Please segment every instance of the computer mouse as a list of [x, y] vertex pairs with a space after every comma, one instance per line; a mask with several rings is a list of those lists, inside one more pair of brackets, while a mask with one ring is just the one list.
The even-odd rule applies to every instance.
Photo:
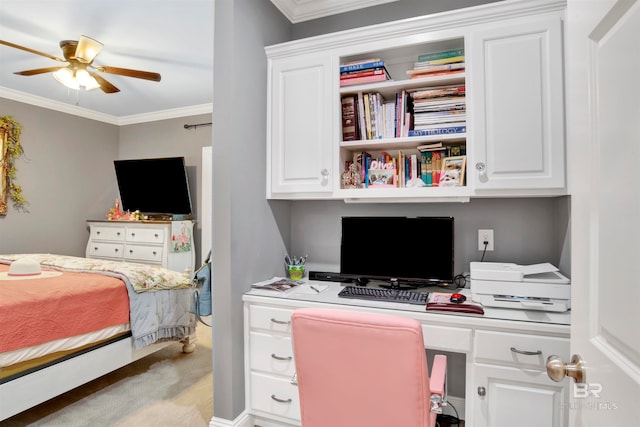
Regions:
[[455, 303], [464, 303], [462, 302], [466, 301], [466, 296], [460, 293], [453, 293], [450, 298], [450, 302]]

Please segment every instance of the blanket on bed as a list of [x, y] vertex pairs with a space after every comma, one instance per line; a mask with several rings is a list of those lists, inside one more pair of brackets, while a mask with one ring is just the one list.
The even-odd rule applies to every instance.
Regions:
[[140, 348], [158, 341], [173, 340], [182, 340], [195, 332], [196, 322], [195, 315], [190, 312], [192, 301], [192, 285], [187, 275], [166, 269], [148, 265], [48, 254], [13, 254], [11, 255], [0, 255], [0, 263], [9, 264], [15, 260], [26, 257], [37, 260], [44, 267], [61, 271], [101, 274], [119, 278], [125, 283], [129, 299], [130, 323], [135, 348]]

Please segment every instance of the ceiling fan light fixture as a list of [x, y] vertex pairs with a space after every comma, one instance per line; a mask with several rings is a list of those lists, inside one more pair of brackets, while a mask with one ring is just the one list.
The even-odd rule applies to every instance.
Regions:
[[54, 78], [59, 82], [69, 88], [79, 90], [80, 86], [75, 77], [74, 71], [69, 68], [63, 68], [53, 73]]
[[96, 40], [86, 36], [80, 36], [76, 50], [75, 54], [75, 58], [79, 61], [83, 63], [91, 63], [103, 47], [103, 44]]

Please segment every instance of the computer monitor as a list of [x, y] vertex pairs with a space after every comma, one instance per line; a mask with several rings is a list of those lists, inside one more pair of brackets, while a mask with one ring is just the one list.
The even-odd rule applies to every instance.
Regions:
[[450, 217], [343, 217], [340, 264], [340, 273], [364, 279], [388, 281], [395, 278], [401, 283], [417, 286], [435, 285], [452, 282], [454, 278], [454, 219]]

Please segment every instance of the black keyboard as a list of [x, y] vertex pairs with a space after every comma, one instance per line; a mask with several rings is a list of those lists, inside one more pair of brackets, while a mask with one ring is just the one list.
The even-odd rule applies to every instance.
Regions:
[[355, 286], [346, 286], [339, 292], [338, 296], [345, 298], [364, 299], [378, 301], [404, 303], [420, 305], [426, 304], [428, 296], [428, 292], [418, 292], [409, 290], [399, 289], [374, 288]]

